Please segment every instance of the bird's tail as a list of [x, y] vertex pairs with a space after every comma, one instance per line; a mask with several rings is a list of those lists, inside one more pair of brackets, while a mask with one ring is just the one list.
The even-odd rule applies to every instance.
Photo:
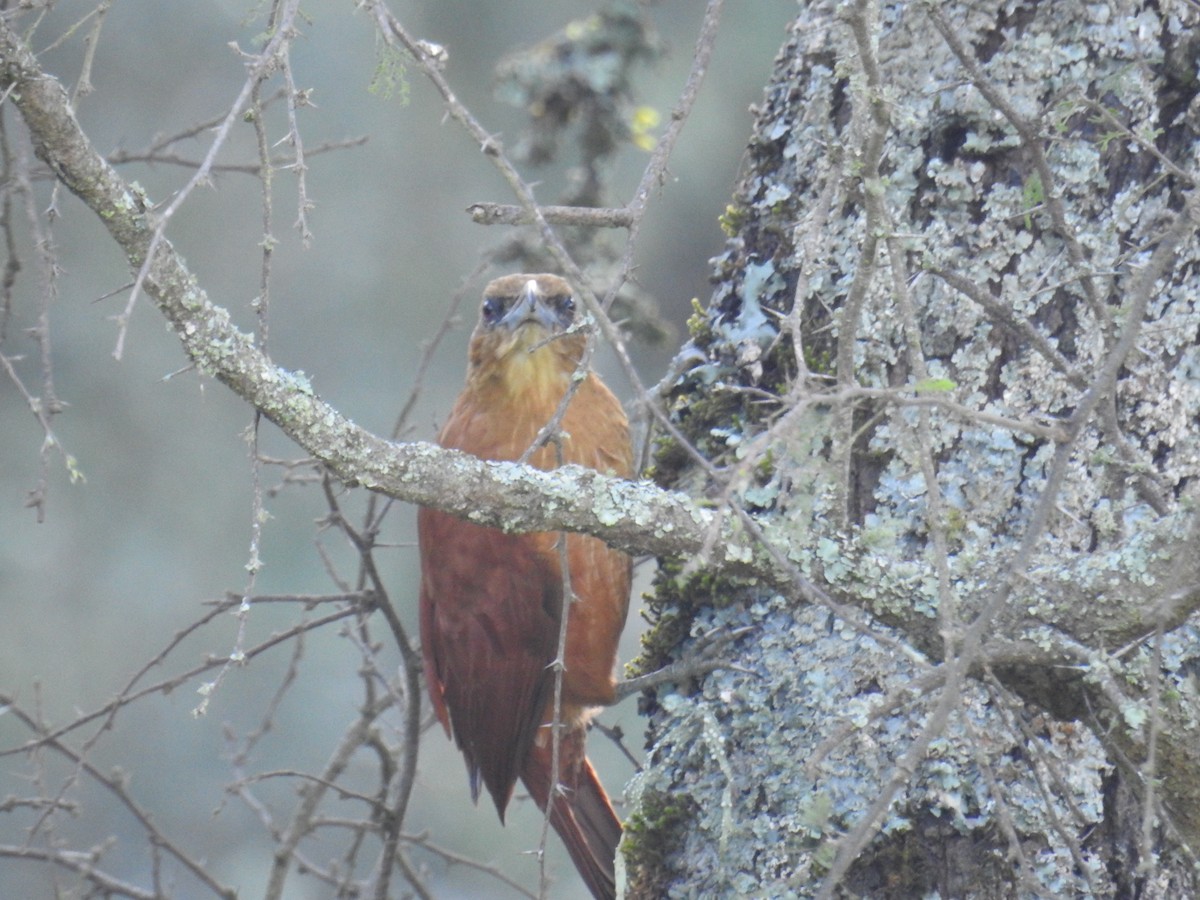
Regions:
[[[572, 860], [596, 900], [612, 900], [615, 896], [615, 855], [622, 831], [622, 826], [594, 770], [584, 754], [585, 729], [581, 728], [565, 729], [560, 740], [558, 789], [550, 815], [550, 822], [564, 843]], [[545, 811], [551, 783], [551, 747], [548, 741], [535, 741], [521, 774], [521, 779], [540, 809]]]

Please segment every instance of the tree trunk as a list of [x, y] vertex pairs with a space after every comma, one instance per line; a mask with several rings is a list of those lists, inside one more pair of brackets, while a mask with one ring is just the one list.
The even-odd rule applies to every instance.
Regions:
[[705, 575], [702, 567], [664, 566], [656, 588], [657, 625], [645, 662], [651, 668], [692, 645], [689, 635], [752, 625], [732, 646], [733, 666], [709, 676], [687, 696], [660, 694], [652, 708], [647, 767], [634, 783], [625, 858], [628, 896], [1175, 897], [1195, 894], [1193, 867], [1200, 836], [1200, 713], [1193, 676], [1200, 648], [1190, 615], [1200, 600], [1195, 487], [1200, 467], [1200, 248], [1196, 239], [1198, 9], [1179, 3], [832, 4], [803, 3], [758, 112], [743, 178], [723, 220], [731, 240], [716, 262], [712, 303], [694, 317], [671, 402], [677, 428], [711, 462], [703, 467], [674, 440], [660, 441], [655, 475], [662, 484], [736, 502], [750, 539], [760, 525], [796, 573], [790, 593]]

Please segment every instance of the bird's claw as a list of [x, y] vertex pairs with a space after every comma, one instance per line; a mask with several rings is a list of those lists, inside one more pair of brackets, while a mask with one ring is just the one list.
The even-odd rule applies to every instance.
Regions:
[[620, 681], [616, 686], [616, 703], [634, 693], [640, 693], [665, 683], [678, 683], [688, 679], [708, 674], [719, 669], [740, 669], [737, 665], [719, 656], [720, 652], [730, 643], [754, 630], [754, 626], [745, 626], [735, 629], [714, 629], [698, 637], [695, 644], [686, 651], [681, 658], [653, 672]]

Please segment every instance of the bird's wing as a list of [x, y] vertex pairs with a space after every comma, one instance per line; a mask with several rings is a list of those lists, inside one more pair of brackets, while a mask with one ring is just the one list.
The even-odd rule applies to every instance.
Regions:
[[475, 800], [482, 782], [488, 789], [502, 818], [515, 781], [532, 742], [553, 683], [552, 672], [546, 667], [556, 653], [561, 609], [561, 577], [554, 555], [552, 534], [510, 535], [471, 524], [432, 509], [421, 509], [418, 518], [422, 563], [421, 622], [426, 674], [438, 717], [452, 734], [466, 759]]

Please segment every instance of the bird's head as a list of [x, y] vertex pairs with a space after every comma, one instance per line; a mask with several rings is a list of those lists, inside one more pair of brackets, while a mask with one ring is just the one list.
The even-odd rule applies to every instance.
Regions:
[[501, 378], [512, 392], [520, 392], [535, 386], [547, 386], [571, 375], [577, 367], [586, 343], [586, 336], [578, 332], [567, 333], [577, 318], [577, 304], [569, 284], [560, 277], [549, 274], [516, 274], [494, 279], [484, 290], [479, 321], [471, 338], [470, 353], [470, 378]]

